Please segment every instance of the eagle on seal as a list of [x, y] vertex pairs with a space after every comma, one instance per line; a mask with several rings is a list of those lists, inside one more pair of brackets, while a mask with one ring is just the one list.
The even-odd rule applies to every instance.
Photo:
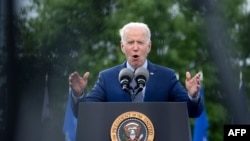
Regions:
[[125, 135], [126, 133], [126, 139], [127, 137], [126, 141], [140, 141], [143, 136], [142, 133], [140, 136], [141, 125], [138, 124], [134, 122], [130, 122], [123, 127], [124, 129]]

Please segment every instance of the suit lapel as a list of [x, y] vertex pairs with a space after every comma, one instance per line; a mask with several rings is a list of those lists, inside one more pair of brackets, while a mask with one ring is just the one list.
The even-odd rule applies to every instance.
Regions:
[[154, 92], [155, 94], [154, 86], [157, 81], [157, 79], [155, 74], [157, 71], [157, 69], [154, 64], [149, 61], [148, 62], [148, 68], [149, 74], [149, 78], [146, 84], [146, 86], [144, 101], [148, 101], [146, 100], [151, 98], [149, 97], [151, 97]]

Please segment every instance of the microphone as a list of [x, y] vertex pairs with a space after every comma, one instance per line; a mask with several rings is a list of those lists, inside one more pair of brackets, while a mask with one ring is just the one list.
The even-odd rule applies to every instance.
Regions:
[[141, 91], [142, 90], [144, 86], [145, 86], [147, 81], [149, 77], [149, 73], [148, 70], [142, 67], [140, 67], [136, 69], [135, 72], [135, 80], [137, 84], [137, 89], [138, 87]]
[[122, 87], [122, 89], [129, 92], [130, 88], [130, 85], [129, 85], [131, 81], [132, 80], [134, 75], [132, 70], [131, 70], [127, 68], [124, 68], [120, 71], [119, 76], [119, 81]]

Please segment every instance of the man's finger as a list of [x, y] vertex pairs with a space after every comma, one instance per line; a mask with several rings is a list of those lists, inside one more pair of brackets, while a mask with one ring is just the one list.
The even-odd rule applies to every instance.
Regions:
[[88, 79], [90, 73], [89, 72], [85, 72], [87, 73], [84, 73], [83, 78], [85, 81]]
[[72, 81], [73, 77], [74, 79], [75, 74], [73, 73], [72, 72], [69, 76], [69, 81]]
[[201, 73], [199, 73], [201, 72], [197, 73], [197, 78], [200, 78], [201, 77]]
[[186, 80], [190, 80], [191, 79], [191, 75], [190, 72], [186, 72]]

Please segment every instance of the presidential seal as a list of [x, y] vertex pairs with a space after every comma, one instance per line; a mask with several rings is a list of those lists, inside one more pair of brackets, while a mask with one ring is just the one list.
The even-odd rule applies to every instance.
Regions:
[[116, 118], [111, 127], [110, 133], [112, 141], [153, 141], [154, 139], [154, 127], [152, 123], [148, 117], [142, 113], [134, 111], [130, 111], [132, 112], [127, 112], [122, 114]]

